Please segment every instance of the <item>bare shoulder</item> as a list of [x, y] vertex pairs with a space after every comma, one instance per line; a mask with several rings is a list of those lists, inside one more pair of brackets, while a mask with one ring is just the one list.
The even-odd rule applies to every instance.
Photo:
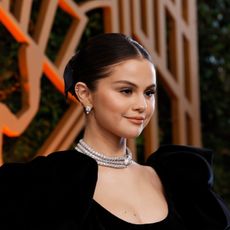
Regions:
[[137, 163], [134, 163], [133, 166], [133, 170], [137, 173], [144, 179], [154, 184], [154, 186], [156, 186], [161, 189], [162, 189], [162, 183], [159, 176], [158, 175], [155, 170], [155, 169], [149, 166], [142, 165]]
[[132, 168], [133, 170], [142, 174], [145, 176], [151, 177], [155, 176], [153, 177], [158, 177], [157, 173], [156, 173], [155, 169], [149, 166], [142, 165], [136, 162], [135, 161], [132, 165]]

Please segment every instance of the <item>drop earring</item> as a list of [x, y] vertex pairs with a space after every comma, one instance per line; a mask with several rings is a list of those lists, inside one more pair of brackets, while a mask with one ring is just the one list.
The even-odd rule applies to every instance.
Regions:
[[86, 114], [88, 115], [90, 112], [92, 108], [90, 106], [86, 106], [85, 109]]

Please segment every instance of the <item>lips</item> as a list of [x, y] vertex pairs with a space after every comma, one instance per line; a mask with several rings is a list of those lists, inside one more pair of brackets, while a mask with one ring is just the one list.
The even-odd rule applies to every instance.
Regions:
[[128, 120], [134, 124], [140, 125], [144, 123], [145, 118], [140, 116], [135, 116], [137, 117], [126, 117]]

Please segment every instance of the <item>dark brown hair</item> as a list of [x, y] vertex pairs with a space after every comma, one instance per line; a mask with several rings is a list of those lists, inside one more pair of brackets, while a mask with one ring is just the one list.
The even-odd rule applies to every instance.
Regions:
[[81, 82], [85, 83], [88, 87], [92, 91], [96, 89], [96, 84], [97, 80], [107, 77], [112, 71], [112, 66], [116, 64], [120, 63], [126, 60], [132, 59], [143, 58], [149, 60], [151, 63], [151, 57], [147, 50], [136, 41], [130, 37], [120, 33], [104, 33], [91, 38], [88, 41], [68, 62], [64, 72], [65, 90], [66, 96], [69, 92], [76, 97], [75, 90], [75, 85], [77, 82]]

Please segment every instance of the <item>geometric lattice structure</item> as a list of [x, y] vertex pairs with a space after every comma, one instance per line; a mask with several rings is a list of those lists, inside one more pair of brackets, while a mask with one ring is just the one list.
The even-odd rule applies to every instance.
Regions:
[[[28, 126], [38, 110], [40, 98], [40, 80], [43, 73], [62, 94], [63, 92], [63, 81], [62, 76], [65, 65], [76, 49], [86, 26], [88, 20], [87, 13], [97, 8], [103, 9], [104, 24], [105, 32], [121, 32], [132, 36], [149, 50], [159, 74], [160, 79], [168, 93], [172, 104], [173, 142], [177, 144], [183, 144], [200, 145], [199, 95], [197, 62], [196, 0], [96, 0], [88, 1], [78, 4], [71, 0], [41, 0], [41, 5], [33, 34], [29, 36], [28, 27], [33, 0], [0, 0], [0, 21], [20, 44], [19, 57], [19, 65], [22, 82], [23, 100], [22, 108], [17, 114], [13, 114], [5, 104], [0, 103], [0, 158], [2, 153], [2, 135], [13, 136], [20, 136]], [[51, 135], [41, 148], [37, 154], [45, 155], [54, 151], [68, 148], [84, 125], [84, 115], [80, 105], [73, 102]], [[49, 40], [49, 36], [55, 17], [55, 13], [59, 7], [72, 18], [72, 23], [54, 61], [50, 60], [44, 53]], [[144, 132], [145, 140], [145, 154], [150, 153], [159, 146], [157, 112]], [[135, 154], [135, 140], [129, 140], [130, 147]], [[15, 4], [13, 12], [11, 4]]]

